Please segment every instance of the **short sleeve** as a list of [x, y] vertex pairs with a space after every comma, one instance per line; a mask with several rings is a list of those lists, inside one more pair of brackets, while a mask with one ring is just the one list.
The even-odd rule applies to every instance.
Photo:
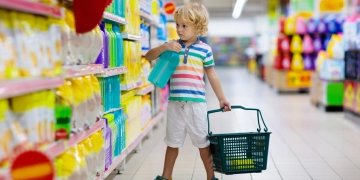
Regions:
[[209, 68], [215, 66], [213, 55], [212, 50], [210, 47], [209, 49], [205, 56], [204, 61], [204, 66], [205, 68]]

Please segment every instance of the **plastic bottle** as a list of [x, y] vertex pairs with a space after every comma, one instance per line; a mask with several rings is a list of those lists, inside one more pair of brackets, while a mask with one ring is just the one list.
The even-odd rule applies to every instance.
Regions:
[[103, 47], [95, 63], [97, 64], [101, 64], [105, 67], [103, 68], [108, 68], [109, 64], [109, 35], [105, 29], [105, 23], [103, 22], [99, 25], [104, 37], [103, 40]]
[[158, 61], [153, 69], [150, 74], [148, 80], [154, 84], [155, 85], [161, 88], [164, 88], [167, 83], [174, 72], [180, 61], [179, 54], [175, 52], [171, 51], [165, 51], [165, 52], [161, 54]]
[[302, 46], [304, 54], [305, 53], [313, 53], [314, 51], [313, 41], [310, 35], [305, 35], [304, 37]]
[[123, 66], [124, 62], [124, 47], [123, 40], [122, 36], [120, 32], [120, 27], [117, 25], [113, 25], [113, 30], [116, 36], [116, 53], [117, 51], [116, 60], [116, 67], [118, 67]]
[[294, 53], [291, 64], [291, 69], [294, 70], [304, 70], [303, 58], [302, 58], [301, 54], [296, 53], [295, 55]]
[[116, 58], [115, 57], [117, 56], [113, 55], [116, 53], [115, 46], [116, 37], [113, 31], [112, 30], [112, 24], [105, 24], [105, 29], [106, 31], [109, 35], [109, 40], [108, 44], [109, 50], [109, 67], [115, 67], [114, 64]]

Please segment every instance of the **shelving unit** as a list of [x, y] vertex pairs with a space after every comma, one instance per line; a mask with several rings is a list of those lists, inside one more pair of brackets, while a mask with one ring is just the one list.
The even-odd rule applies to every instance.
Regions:
[[80, 132], [72, 136], [71, 136], [69, 140], [61, 141], [56, 142], [48, 147], [42, 150], [44, 152], [52, 159], [53, 159], [63, 153], [67, 150], [84, 140], [96, 132], [100, 130], [104, 127], [105, 123], [101, 120], [97, 122], [87, 131]]
[[106, 77], [118, 75], [123, 74], [127, 72], [127, 67], [123, 66], [121, 67], [112, 68], [104, 69], [103, 72], [96, 75], [98, 77]]
[[[112, 113], [113, 112], [122, 110], [124, 108], [114, 108], [116, 109], [112, 109], [103, 113], [102, 116], [106, 114]], [[125, 115], [124, 114], [124, 116], [125, 116]]]
[[152, 83], [151, 85], [145, 86], [147, 87], [138, 88], [135, 90], [135, 94], [138, 95], [142, 96], [143, 95], [149, 94], [150, 92], [154, 91], [155, 87]]
[[15, 80], [3, 81], [5, 82], [0, 82], [0, 99], [4, 99], [7, 98], [21, 95], [43, 90], [51, 89], [61, 85], [65, 82], [64, 81], [63, 77], [45, 78], [40, 77], [38, 78], [32, 78]]
[[125, 32], [123, 33], [122, 34], [123, 39], [135, 41], [140, 41], [141, 40], [141, 36], [139, 35], [130, 34]]
[[104, 20], [111, 23], [120, 24], [126, 25], [127, 23], [126, 19], [116, 15], [106, 12], [104, 12], [103, 17]]
[[34, 14], [48, 16], [52, 17], [59, 18], [63, 17], [63, 14], [60, 8], [46, 5], [40, 3], [22, 0], [0, 0], [0, 7], [7, 9], [15, 10], [29, 13]]
[[141, 12], [140, 17], [142, 18], [151, 25], [157, 27], [159, 27], [159, 25], [154, 19], [152, 16], [142, 11]]
[[[105, 68], [100, 64], [92, 64], [89, 65], [63, 66], [63, 74], [57, 77], [36, 77], [21, 79], [9, 80], [0, 82], [0, 99], [7, 99], [12, 97], [49, 89], [54, 89], [64, 84], [67, 79], [90, 75], [94, 75], [97, 77], [107, 77], [120, 75], [132, 71], [125, 66], [113, 68]], [[105, 121], [99, 120], [88, 129], [71, 135], [69, 139], [52, 142], [37, 149], [42, 152], [55, 162], [58, 156], [72, 148], [77, 146], [81, 142], [105, 127]], [[56, 18], [64, 18], [64, 9], [42, 4], [35, 1], [15, 0], [0, 0], [0, 8], [19, 11], [32, 14]], [[162, 111], [154, 116], [154, 112], [149, 112], [145, 117], [152, 119], [145, 127], [141, 127], [141, 134], [137, 137], [131, 137], [136, 139], [114, 160], [108, 171], [99, 174], [105, 174], [98, 177], [93, 178], [100, 179], [106, 178], [129, 154], [133, 152], [135, 148], [140, 147], [142, 141], [153, 129], [165, 115], [165, 111]], [[140, 80], [135, 82], [123, 85], [120, 85], [120, 90], [123, 91], [135, 90], [135, 98], [139, 98], [150, 93], [153, 97], [155, 86], [151, 85], [141, 87], [144, 83]], [[104, 11], [102, 22], [108, 23], [114, 25], [126, 25], [136, 25], [131, 22], [132, 18], [127, 19]], [[146, 22], [150, 24], [151, 28], [156, 30], [160, 25], [155, 19], [156, 16], [149, 15], [141, 11], [140, 18], [144, 19]], [[133, 41], [141, 41], [141, 36], [129, 33], [122, 33], [123, 39]], [[11, 180], [10, 169], [0, 169], [0, 180]], [[103, 113], [95, 113], [98, 117], [117, 111], [123, 111], [121, 107], [109, 110]], [[157, 102], [162, 101], [162, 96], [156, 96]], [[128, 119], [128, 115], [124, 111], [123, 118]], [[148, 51], [142, 51], [143, 57]], [[116, 88], [118, 88], [118, 83], [115, 83]], [[148, 105], [151, 101], [147, 99]], [[139, 130], [137, 126], [133, 129]], [[104, 93], [102, 89], [99, 92]], [[118, 136], [112, 134], [113, 137]], [[156, 39], [156, 37], [150, 40]], [[107, 97], [106, 93], [104, 96]], [[152, 99], [150, 100], [156, 102]], [[94, 119], [92, 123], [96, 120]]]
[[103, 65], [95, 64], [91, 64], [93, 65], [88, 65], [70, 66], [65, 66], [63, 69], [64, 73], [64, 77], [67, 78], [71, 78], [75, 77], [88, 75], [93, 74], [103, 73], [104, 71]]
[[141, 86], [142, 85], [142, 81], [140, 80], [138, 81], [133, 83], [125, 84], [121, 84], [121, 91], [127, 91], [132, 90], [136, 88]]
[[161, 112], [155, 116], [152, 121], [146, 128], [146, 129], [142, 131], [140, 135], [125, 149], [123, 151], [119, 156], [115, 158], [115, 159], [106, 172], [105, 170], [103, 177], [99, 177], [95, 180], [102, 180], [109, 176], [111, 172], [113, 172], [120, 164], [120, 163], [124, 161], [127, 156], [140, 144], [144, 137], [146, 137], [149, 133], [159, 122], [165, 116], [165, 112]]

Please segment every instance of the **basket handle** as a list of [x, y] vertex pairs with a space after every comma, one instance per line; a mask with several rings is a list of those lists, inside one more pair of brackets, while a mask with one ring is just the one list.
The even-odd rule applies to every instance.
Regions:
[[[231, 106], [231, 109], [239, 109], [255, 111], [257, 112], [257, 116], [258, 126], [259, 126], [257, 130], [259, 133], [261, 130], [260, 121], [259, 117], [260, 117], [265, 128], [264, 129], [265, 133], [266, 131], [267, 133], [268, 129], [263, 119], [262, 114], [260, 110], [255, 108], [246, 108], [242, 106]], [[211, 135], [212, 135], [212, 132], [210, 130], [210, 122], [209, 115], [213, 113], [222, 112], [224, 108], [220, 108], [222, 109], [212, 110], [211, 110], [207, 112], [208, 126], [208, 134]]]

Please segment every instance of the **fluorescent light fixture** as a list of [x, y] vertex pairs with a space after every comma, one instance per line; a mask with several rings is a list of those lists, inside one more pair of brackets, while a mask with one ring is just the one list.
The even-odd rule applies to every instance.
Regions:
[[232, 16], [234, 19], [238, 19], [240, 17], [243, 10], [245, 3], [246, 5], [247, 0], [237, 0], [235, 4]]

